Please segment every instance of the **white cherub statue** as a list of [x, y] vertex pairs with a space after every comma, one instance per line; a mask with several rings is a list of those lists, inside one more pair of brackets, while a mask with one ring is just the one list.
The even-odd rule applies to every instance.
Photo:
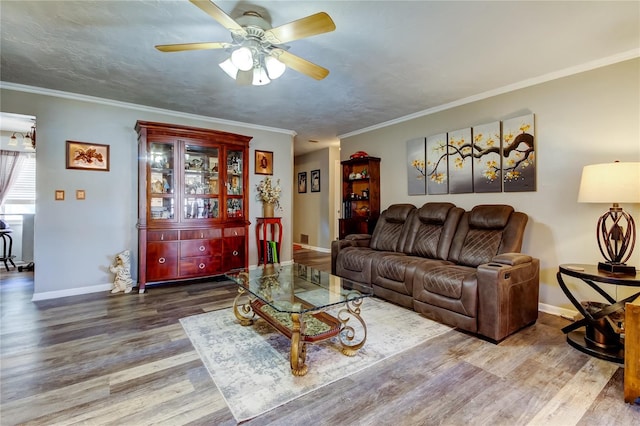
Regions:
[[117, 293], [123, 291], [128, 294], [132, 291], [133, 281], [130, 272], [130, 252], [128, 249], [117, 255], [115, 259], [115, 265], [110, 266], [110, 271], [115, 274], [114, 287], [110, 293]]

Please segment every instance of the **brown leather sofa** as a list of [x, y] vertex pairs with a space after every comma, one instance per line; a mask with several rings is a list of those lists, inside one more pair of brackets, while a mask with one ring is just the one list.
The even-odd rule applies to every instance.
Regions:
[[506, 205], [478, 205], [468, 212], [450, 203], [427, 203], [419, 209], [410, 204], [392, 205], [381, 214], [373, 234], [355, 234], [332, 243], [332, 270], [333, 274], [372, 286], [376, 296], [412, 309], [438, 321], [479, 335], [493, 341], [499, 341], [537, 320], [539, 287], [539, 260], [520, 253], [528, 216]]

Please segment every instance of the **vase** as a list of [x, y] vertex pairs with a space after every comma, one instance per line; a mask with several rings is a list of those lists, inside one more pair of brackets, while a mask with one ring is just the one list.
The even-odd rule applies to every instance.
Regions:
[[263, 217], [268, 218], [274, 217], [274, 203], [270, 203], [264, 202], [263, 205]]

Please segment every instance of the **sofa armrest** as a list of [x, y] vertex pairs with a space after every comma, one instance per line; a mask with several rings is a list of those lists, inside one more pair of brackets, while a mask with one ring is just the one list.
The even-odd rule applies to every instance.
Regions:
[[339, 253], [343, 248], [347, 247], [351, 247], [358, 246], [358, 240], [341, 239], [343, 240], [336, 240], [332, 241], [331, 246], [331, 273], [335, 275], [336, 273], [336, 263], [337, 257]]
[[480, 265], [477, 269], [478, 289], [478, 333], [494, 341], [500, 341], [517, 330], [535, 322], [538, 316], [539, 280], [539, 260], [530, 256], [514, 253], [510, 253], [497, 256], [489, 263]]
[[350, 234], [346, 236], [345, 235], [345, 240], [352, 241], [367, 241], [367, 247], [372, 237], [370, 234]]
[[498, 263], [502, 265], [506, 265], [513, 266], [521, 264], [528, 263], [532, 261], [532, 257], [528, 255], [519, 253], [503, 253], [496, 256], [492, 258], [492, 263]]

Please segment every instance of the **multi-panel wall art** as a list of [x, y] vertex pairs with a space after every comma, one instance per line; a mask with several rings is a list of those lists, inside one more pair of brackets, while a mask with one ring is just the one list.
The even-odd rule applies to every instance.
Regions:
[[536, 191], [536, 176], [534, 138], [534, 115], [530, 114], [503, 121], [502, 126], [499, 121], [453, 131], [423, 138], [418, 138], [407, 141], [408, 195], [443, 194], [531, 191]]

